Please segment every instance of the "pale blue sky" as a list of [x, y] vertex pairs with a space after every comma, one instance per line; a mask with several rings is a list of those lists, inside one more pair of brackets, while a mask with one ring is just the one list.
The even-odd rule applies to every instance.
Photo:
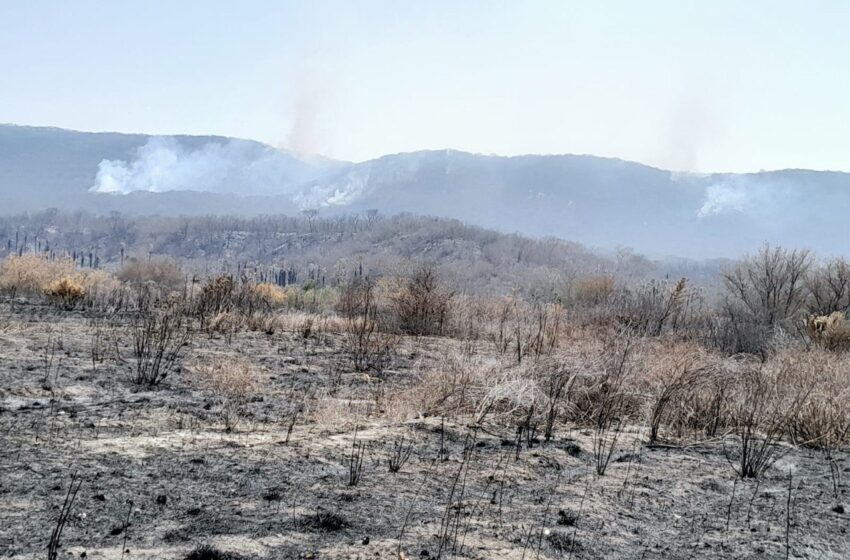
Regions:
[[586, 153], [630, 159], [667, 168], [697, 171], [740, 171], [793, 167], [850, 170], [850, 1], [667, 1], [411, 2], [153, 1], [0, 0], [0, 122], [128, 132], [218, 134], [258, 139], [282, 147], [356, 161], [393, 152], [446, 147], [485, 153]]

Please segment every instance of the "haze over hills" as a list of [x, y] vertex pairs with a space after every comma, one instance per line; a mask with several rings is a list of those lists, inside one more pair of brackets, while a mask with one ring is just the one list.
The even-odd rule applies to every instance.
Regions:
[[85, 133], [59, 129], [0, 125], [0, 213], [56, 208], [166, 215], [293, 213], [310, 208], [326, 214], [376, 209], [385, 213], [407, 212], [455, 218], [504, 231], [557, 236], [607, 250], [622, 245], [653, 256], [672, 255], [697, 258], [740, 255], [767, 241], [784, 245], [813, 248], [822, 254], [848, 254], [850, 174], [824, 171], [788, 170], [745, 174], [681, 174], [620, 160], [578, 155], [487, 156], [448, 150], [395, 154], [356, 164], [314, 157], [303, 157], [253, 141], [212, 136], [156, 136], [110, 133]]

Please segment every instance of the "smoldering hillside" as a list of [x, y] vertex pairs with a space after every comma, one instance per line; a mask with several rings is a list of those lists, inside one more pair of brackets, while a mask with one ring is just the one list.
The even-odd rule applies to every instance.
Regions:
[[560, 237], [608, 251], [623, 245], [653, 256], [675, 256], [695, 258], [734, 257], [752, 251], [766, 241], [787, 246], [804, 246], [826, 255], [847, 253], [845, 240], [850, 232], [845, 210], [850, 207], [850, 174], [824, 171], [786, 170], [748, 174], [682, 174], [615, 159], [573, 155], [497, 157], [446, 150], [397, 154], [355, 164], [293, 154], [251, 141], [217, 137], [156, 137], [107, 133], [83, 133], [47, 128], [0, 126], [0, 213], [41, 210], [52, 207], [106, 214], [113, 211], [138, 215], [229, 215], [294, 214], [309, 208], [328, 216], [375, 209], [387, 214], [403, 212], [452, 218], [505, 232]]

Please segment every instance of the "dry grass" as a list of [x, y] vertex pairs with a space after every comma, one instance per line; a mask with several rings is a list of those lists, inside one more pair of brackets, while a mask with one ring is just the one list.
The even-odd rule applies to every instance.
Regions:
[[297, 311], [275, 314], [274, 319], [278, 329], [285, 332], [291, 332], [309, 335], [317, 333], [342, 333], [346, 332], [346, 324], [344, 319], [332, 314], [316, 314]]
[[157, 257], [147, 260], [131, 259], [117, 272], [116, 278], [121, 281], [133, 285], [152, 284], [166, 290], [177, 290], [183, 287], [185, 281], [183, 273], [178, 263], [168, 258]]
[[[626, 425], [646, 424], [650, 443], [737, 435], [741, 447], [730, 452], [741, 476], [761, 476], [775, 460], [786, 437], [797, 444], [832, 450], [846, 444], [850, 430], [850, 406], [846, 405], [850, 375], [840, 353], [850, 342], [850, 328], [842, 312], [810, 317], [806, 324], [814, 348], [776, 342], [760, 363], [748, 358], [728, 357], [669, 327], [682, 319], [692, 297], [685, 282], [646, 285], [631, 294], [629, 316], [640, 318], [641, 329], [631, 319], [625, 328], [615, 329], [612, 323], [588, 321], [581, 310], [568, 313], [558, 304], [537, 299], [456, 297], [439, 283], [434, 270], [424, 266], [408, 278], [392, 278], [333, 291], [233, 281], [231, 276], [219, 276], [206, 283], [194, 298], [184, 295], [184, 305], [156, 311], [157, 299], [138, 306], [142, 311], [133, 330], [139, 383], [158, 384], [176, 364], [192, 328], [185, 311], [190, 302], [207, 333], [224, 335], [229, 343], [238, 332], [295, 333], [303, 339], [324, 340], [319, 334], [336, 335], [356, 370], [382, 370], [400, 342], [398, 329], [415, 335], [445, 333], [459, 340], [439, 361], [421, 362], [413, 378], [386, 391], [369, 389], [374, 398], [340, 402], [332, 390], [306, 406], [313, 421], [342, 428], [377, 412], [396, 419], [442, 416], [535, 434], [539, 426], [548, 441], [566, 423], [593, 430], [597, 473], [603, 474]], [[70, 260], [49, 261], [34, 255], [7, 258], [0, 266], [0, 286], [13, 294], [44, 294], [68, 310], [96, 294], [101, 299], [125, 297], [116, 281], [102, 271], [79, 271]], [[217, 362], [198, 361], [193, 367], [224, 404], [222, 412], [227, 430], [235, 429], [256, 375], [246, 361], [232, 356]], [[616, 292], [611, 276], [586, 277], [573, 284], [572, 296], [589, 308], [602, 306], [610, 316]], [[126, 282], [169, 283], [178, 279], [177, 268], [167, 260], [147, 263], [132, 262], [116, 276]], [[309, 311], [332, 302], [337, 313]]]
[[796, 444], [832, 452], [850, 443], [850, 364], [843, 356], [821, 350], [815, 350], [797, 356], [793, 363], [799, 384], [814, 385], [805, 403], [798, 407], [795, 415], [790, 422], [790, 436]]
[[800, 375], [806, 364], [806, 357], [798, 354], [784, 354], [766, 364], [754, 364], [744, 368], [741, 375], [737, 380], [735, 392], [731, 396], [731, 408], [734, 431], [740, 439], [740, 448], [732, 451], [730, 459], [738, 475], [743, 478], [759, 478], [780, 458], [788, 451], [782, 444], [782, 439], [788, 434], [794, 420], [805, 406], [817, 381], [808, 375]]
[[287, 291], [283, 288], [274, 284], [268, 283], [258, 283], [250, 286], [250, 290], [254, 296], [258, 298], [265, 305], [270, 308], [282, 306], [287, 302], [288, 296]]
[[597, 276], [590, 276], [578, 279], [574, 284], [572, 288], [572, 298], [578, 305], [591, 306], [600, 305], [608, 302], [613, 295], [615, 290], [615, 279], [609, 275], [601, 275]]
[[0, 262], [0, 289], [13, 297], [20, 296], [34, 297], [43, 296], [60, 306], [70, 310], [82, 302], [101, 292], [102, 288], [112, 281], [107, 273], [100, 270], [78, 269], [74, 261], [68, 258], [51, 259], [38, 255], [26, 254], [21, 256], [12, 256]]
[[197, 385], [204, 390], [210, 392], [221, 400], [218, 411], [227, 432], [235, 431], [244, 418], [247, 404], [259, 389], [258, 374], [255, 366], [246, 358], [236, 355], [229, 354], [196, 358], [187, 368], [194, 374]]
[[366, 421], [373, 419], [377, 412], [375, 405], [371, 402], [335, 397], [326, 394], [317, 397], [307, 411], [307, 416], [310, 422], [316, 426], [320, 431], [327, 433], [341, 433], [351, 431]]
[[72, 309], [86, 296], [86, 290], [77, 280], [71, 277], [65, 276], [50, 283], [43, 291], [51, 300], [56, 302], [66, 309]]
[[35, 295], [43, 292], [53, 283], [64, 277], [72, 277], [76, 272], [76, 267], [73, 261], [68, 258], [49, 260], [41, 256], [33, 254], [25, 254], [21, 256], [12, 256], [0, 262], [0, 289], [15, 295]]
[[845, 351], [850, 349], [850, 324], [847, 320], [844, 312], [840, 311], [836, 311], [828, 315], [822, 316], [810, 316], [806, 322], [808, 333], [812, 340], [819, 345], [829, 350], [836, 351]]

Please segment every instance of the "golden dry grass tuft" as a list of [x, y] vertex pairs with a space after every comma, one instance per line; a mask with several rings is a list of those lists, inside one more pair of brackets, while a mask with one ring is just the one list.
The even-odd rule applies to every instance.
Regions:
[[214, 394], [220, 401], [219, 414], [227, 432], [235, 431], [244, 418], [247, 404], [259, 389], [257, 368], [247, 359], [237, 355], [223, 355], [207, 356], [195, 359], [187, 368], [195, 375], [195, 380], [199, 387]]
[[13, 295], [32, 295], [42, 293], [53, 283], [64, 277], [72, 277], [76, 271], [75, 263], [70, 259], [66, 258], [54, 260], [49, 260], [41, 256], [32, 254], [25, 254], [20, 256], [11, 256], [0, 263], [0, 290], [8, 291]]
[[286, 303], [288, 298], [287, 291], [281, 287], [271, 283], [261, 283], [257, 284], [251, 285], [250, 289], [253, 295], [259, 299], [269, 307], [278, 307]]
[[72, 309], [86, 296], [86, 289], [78, 279], [70, 276], [64, 276], [52, 282], [44, 289], [44, 293], [53, 301], [67, 309]]
[[808, 318], [806, 322], [807, 331], [812, 340], [821, 346], [829, 350], [840, 351], [844, 351], [850, 349], [850, 322], [848, 322], [844, 312], [835, 311], [829, 315], [823, 315], [819, 316], [813, 315]]

